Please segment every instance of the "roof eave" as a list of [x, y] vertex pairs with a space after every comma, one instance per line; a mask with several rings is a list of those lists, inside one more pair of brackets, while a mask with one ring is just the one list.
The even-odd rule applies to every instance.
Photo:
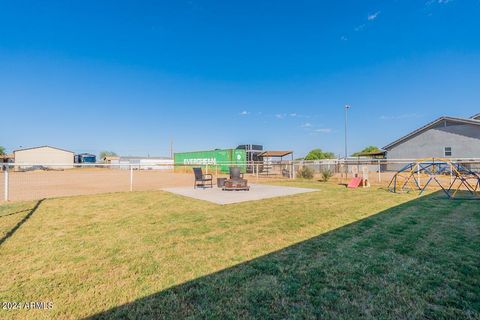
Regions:
[[60, 148], [47, 145], [42, 145], [44, 146], [40, 146], [27, 148], [18, 149], [13, 151], [14, 154], [19, 151], [23, 151], [36, 149], [43, 148], [50, 148], [63, 151], [65, 152], [69, 152], [70, 153], [75, 154], [75, 152], [68, 150]]
[[467, 124], [480, 125], [480, 121], [472, 119], [465, 119], [450, 117], [443, 116], [412, 132], [404, 136], [397, 140], [382, 148], [384, 150], [388, 151], [393, 147], [412, 137], [425, 131], [429, 129], [433, 126], [439, 122], [444, 121], [449, 121]]

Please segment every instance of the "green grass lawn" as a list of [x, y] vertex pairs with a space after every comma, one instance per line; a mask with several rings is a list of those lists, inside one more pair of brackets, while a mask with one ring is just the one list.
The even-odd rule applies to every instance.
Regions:
[[324, 319], [363, 318], [380, 319], [419, 318], [438, 319], [447, 318], [480, 319], [480, 201], [449, 201], [435, 194], [419, 198], [413, 195], [392, 194], [380, 189], [348, 190], [341, 186], [311, 182], [292, 182], [288, 185], [318, 188], [318, 192], [225, 206], [221, 206], [160, 192], [133, 192], [50, 199], [42, 202], [14, 203], [0, 206], [0, 301], [52, 301], [52, 310], [0, 310], [0, 318], [36, 319], [59, 318], [167, 318], [171, 319], [192, 318]]

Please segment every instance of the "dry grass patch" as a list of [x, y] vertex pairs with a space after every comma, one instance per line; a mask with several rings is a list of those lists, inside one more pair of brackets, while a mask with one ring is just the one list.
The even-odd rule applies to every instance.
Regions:
[[[410, 274], [423, 273], [419, 259], [429, 259], [432, 243], [450, 242], [449, 238], [436, 231], [459, 219], [459, 212], [471, 210], [470, 203], [442, 201], [434, 205], [427, 199], [408, 203], [415, 196], [391, 194], [377, 189], [351, 190], [332, 184], [309, 182], [288, 183], [291, 186], [320, 188], [320, 192], [225, 206], [221, 206], [160, 192], [136, 192], [74, 197], [45, 200], [33, 214], [0, 246], [0, 301], [53, 301], [54, 309], [47, 311], [1, 311], [0, 317], [24, 319], [59, 318], [72, 319], [94, 315], [106, 318], [252, 317], [256, 318], [281, 317], [316, 317], [320, 309], [329, 318], [347, 316], [353, 309], [359, 316], [404, 315], [411, 311], [425, 315], [426, 306], [413, 293]], [[35, 202], [0, 206], [0, 230], [5, 233], [16, 222], [7, 214], [34, 207]], [[458, 236], [467, 228], [478, 230], [479, 219], [469, 212], [469, 224], [458, 224]], [[385, 294], [394, 302], [378, 305], [371, 300], [379, 294]], [[376, 275], [367, 284], [363, 276], [372, 272]], [[470, 232], [468, 240], [478, 242], [478, 234]], [[391, 210], [375, 218], [365, 219], [385, 210]], [[429, 235], [419, 243], [414, 240], [423, 234]], [[461, 249], [452, 262], [463, 254]], [[465, 310], [473, 313], [473, 305]], [[362, 223], [346, 226], [363, 219]], [[446, 275], [439, 275], [440, 282]]]

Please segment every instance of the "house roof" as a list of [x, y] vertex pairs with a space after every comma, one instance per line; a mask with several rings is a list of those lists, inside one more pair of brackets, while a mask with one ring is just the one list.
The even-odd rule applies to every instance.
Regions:
[[75, 154], [78, 156], [95, 156], [96, 158], [96, 155], [89, 153], [81, 153], [79, 154]]
[[471, 124], [480, 126], [480, 120], [470, 119], [464, 119], [460, 118], [450, 117], [443, 116], [412, 132], [406, 135], [384, 147], [381, 149], [388, 150], [397, 145], [413, 137], [430, 129], [439, 123], [443, 121], [447, 121], [464, 124]]
[[14, 153], [16, 152], [28, 150], [43, 148], [50, 148], [59, 150], [67, 152], [74, 154], [74, 152], [67, 150], [51, 146], [45, 145], [44, 146], [40, 146], [27, 148], [18, 149], [13, 151]]

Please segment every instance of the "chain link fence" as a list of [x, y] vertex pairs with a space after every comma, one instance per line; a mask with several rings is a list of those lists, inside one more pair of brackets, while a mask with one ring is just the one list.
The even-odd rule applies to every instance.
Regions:
[[[8, 201], [31, 200], [63, 196], [84, 195], [101, 193], [156, 190], [181, 186], [193, 186], [194, 181], [192, 169], [200, 165], [166, 164], [158, 165], [124, 164], [25, 164], [5, 163], [0, 165], [0, 202]], [[250, 183], [259, 183], [274, 180], [287, 180], [297, 178], [299, 171], [306, 167], [312, 170], [314, 174], [314, 179], [321, 179], [323, 172], [327, 171], [331, 173], [333, 181], [344, 183], [354, 176], [359, 175], [366, 177], [372, 185], [386, 186], [398, 170], [414, 160], [354, 159], [346, 160], [292, 161], [276, 162], [272, 161], [256, 162], [249, 162], [240, 167]], [[239, 164], [215, 164], [201, 165], [204, 173], [212, 174], [215, 179], [228, 177], [228, 168]], [[470, 169], [480, 173], [480, 159], [461, 159], [455, 161]]]
[[[213, 174], [215, 184], [217, 178], [225, 178], [229, 176], [229, 167], [239, 165], [226, 163], [210, 165], [185, 165], [161, 164], [155, 165], [127, 164], [22, 164], [8, 163], [0, 165], [0, 202], [8, 201], [33, 200], [56, 197], [116, 192], [159, 190], [166, 188], [185, 186], [193, 186], [194, 182], [193, 167], [201, 167], [204, 173]], [[282, 163], [263, 164], [257, 163], [250, 163], [240, 167], [249, 183], [254, 183], [270, 179], [289, 179], [293, 178], [292, 164]]]
[[[384, 186], [388, 185], [396, 173], [407, 165], [419, 160], [417, 159], [397, 159], [393, 160], [383, 159], [360, 159], [336, 160], [302, 161], [295, 161], [296, 172], [304, 167], [310, 168], [314, 173], [316, 178], [321, 178], [322, 172], [327, 171], [331, 173], [334, 179], [339, 180], [343, 182], [355, 176], [362, 176], [370, 182], [370, 184]], [[480, 159], [449, 159], [455, 163], [460, 164], [464, 167], [475, 172], [480, 173]]]

